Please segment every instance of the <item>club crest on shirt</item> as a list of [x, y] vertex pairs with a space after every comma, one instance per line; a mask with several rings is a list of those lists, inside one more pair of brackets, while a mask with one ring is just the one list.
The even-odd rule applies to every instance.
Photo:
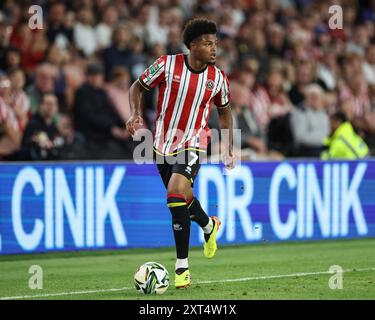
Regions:
[[207, 90], [212, 91], [214, 87], [214, 81], [210, 79], [208, 81], [207, 79], [206, 86]]

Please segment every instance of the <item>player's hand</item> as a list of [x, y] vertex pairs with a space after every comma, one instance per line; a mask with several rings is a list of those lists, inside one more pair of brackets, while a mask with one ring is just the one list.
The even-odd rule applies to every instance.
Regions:
[[230, 170], [234, 168], [236, 164], [236, 157], [232, 153], [224, 152], [222, 159], [223, 159], [223, 164], [225, 165], [226, 169]]
[[139, 127], [143, 126], [143, 118], [139, 115], [133, 114], [129, 119], [126, 124], [126, 128], [132, 137], [134, 136], [135, 132]]

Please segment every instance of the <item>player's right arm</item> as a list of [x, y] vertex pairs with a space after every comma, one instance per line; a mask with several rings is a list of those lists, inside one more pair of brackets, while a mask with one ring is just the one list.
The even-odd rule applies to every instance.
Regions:
[[133, 136], [136, 130], [136, 126], [142, 126], [143, 124], [141, 101], [143, 91], [150, 90], [165, 80], [165, 70], [166, 56], [161, 56], [150, 66], [144, 71], [137, 81], [134, 82], [131, 87], [129, 93], [129, 98], [130, 106], [132, 114], [126, 124], [126, 127], [130, 134]]
[[145, 90], [140, 83], [138, 79], [137, 81], [134, 82], [130, 88], [129, 93], [129, 100], [130, 106], [132, 113], [131, 117], [127, 120], [126, 127], [131, 136], [133, 136], [135, 132], [136, 128], [136, 126], [142, 126], [143, 124], [142, 112], [141, 107], [141, 101], [143, 90]]

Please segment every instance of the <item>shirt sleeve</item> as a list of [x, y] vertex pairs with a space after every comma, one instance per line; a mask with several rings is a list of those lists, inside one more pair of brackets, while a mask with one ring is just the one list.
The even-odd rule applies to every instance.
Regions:
[[165, 80], [165, 70], [166, 56], [161, 56], [150, 66], [144, 71], [138, 79], [140, 83], [146, 90], [150, 90], [161, 83], [161, 82]]
[[215, 96], [214, 98], [214, 102], [218, 109], [219, 108], [224, 108], [228, 106], [230, 101], [230, 95], [229, 82], [227, 77], [223, 71], [221, 71], [222, 77], [223, 75], [223, 80], [219, 91]]

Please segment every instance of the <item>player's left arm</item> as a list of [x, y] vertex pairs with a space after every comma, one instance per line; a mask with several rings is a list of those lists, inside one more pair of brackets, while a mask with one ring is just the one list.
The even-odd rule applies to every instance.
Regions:
[[229, 103], [224, 107], [219, 107], [217, 108], [219, 116], [219, 121], [222, 135], [223, 151], [223, 155], [222, 153], [224, 165], [229, 169], [234, 168], [235, 164], [235, 159], [233, 151], [233, 124], [232, 111]]
[[232, 111], [230, 105], [230, 97], [229, 82], [226, 76], [222, 70], [221, 72], [223, 79], [219, 92], [214, 96], [214, 102], [217, 107], [219, 118], [223, 148], [222, 158], [225, 165], [228, 169], [232, 169], [235, 165], [235, 159], [233, 151], [233, 124]]

